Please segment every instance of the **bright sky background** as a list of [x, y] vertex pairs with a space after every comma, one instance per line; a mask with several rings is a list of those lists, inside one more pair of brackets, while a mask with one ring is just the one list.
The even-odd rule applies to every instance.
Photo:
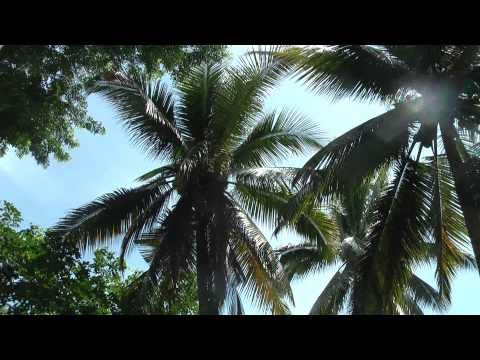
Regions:
[[[142, 174], [161, 165], [149, 159], [137, 148], [130, 143], [127, 135], [118, 123], [115, 115], [110, 106], [97, 96], [90, 96], [88, 100], [89, 112], [95, 119], [102, 121], [107, 130], [106, 136], [94, 136], [85, 131], [77, 131], [80, 147], [71, 152], [72, 159], [68, 162], [60, 163], [53, 160], [47, 170], [36, 164], [32, 157], [17, 158], [14, 151], [9, 151], [0, 161], [0, 200], [10, 200], [23, 214], [25, 227], [31, 223], [47, 227], [52, 225], [70, 210], [93, 200], [97, 197], [121, 187], [129, 187], [137, 185], [134, 180]], [[319, 124], [328, 140], [340, 135], [363, 122], [385, 111], [384, 107], [377, 104], [359, 104], [347, 100], [331, 103], [329, 99], [312, 93], [299, 84], [287, 79], [278, 88], [273, 91], [266, 104], [267, 109], [296, 108]], [[480, 279], [477, 273], [472, 271], [467, 271], [459, 273], [453, 284], [453, 303], [447, 314], [480, 314]], [[323, 288], [337, 269], [331, 268], [319, 274], [313, 275], [303, 281], [292, 283], [296, 306], [291, 308], [293, 314], [307, 314]], [[271, 229], [263, 228], [273, 247], [296, 242], [298, 238], [284, 233], [277, 238], [271, 238]], [[127, 261], [130, 268], [145, 268], [146, 264], [136, 250]], [[292, 157], [280, 165], [301, 167], [311, 154], [306, 157]], [[417, 272], [423, 279], [434, 285], [434, 271], [426, 269]], [[235, 58], [251, 48], [251, 46], [232, 46], [232, 53]], [[257, 314], [261, 313], [246, 301], [245, 308], [247, 314]], [[113, 247], [118, 251], [118, 244]]]

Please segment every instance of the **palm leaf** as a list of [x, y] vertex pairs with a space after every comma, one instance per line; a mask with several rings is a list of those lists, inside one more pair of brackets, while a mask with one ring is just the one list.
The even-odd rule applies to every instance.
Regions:
[[427, 306], [435, 310], [440, 312], [445, 311], [447, 306], [449, 305], [449, 301], [445, 299], [440, 292], [435, 289], [428, 284], [413, 273], [408, 282], [408, 289], [411, 293], [412, 298], [415, 303], [421, 306]]
[[324, 172], [318, 182], [324, 194], [330, 194], [346, 192], [367, 177], [372, 175], [375, 171], [395, 160], [408, 147], [409, 135], [409, 129], [417, 118], [417, 111], [410, 106], [400, 106], [368, 121], [353, 129], [329, 143], [306, 163], [297, 178], [306, 181], [314, 175], [314, 170], [322, 168]]
[[253, 127], [257, 121], [257, 115], [261, 114], [263, 103], [268, 93], [287, 73], [286, 69], [281, 62], [277, 61], [274, 57], [275, 48], [264, 51], [254, 51], [242, 57], [237, 65], [227, 70], [227, 75], [216, 102], [216, 112], [212, 126], [216, 135], [214, 148], [216, 152], [223, 151], [229, 153], [238, 146], [244, 139], [245, 130]]
[[375, 221], [370, 233], [365, 255], [360, 262], [357, 283], [354, 287], [353, 298], [355, 302], [353, 306], [354, 313], [384, 312], [391, 313], [395, 311], [395, 300], [401, 297], [402, 290], [407, 283], [410, 266], [417, 264], [420, 260], [423, 248], [422, 243], [429, 236], [429, 191], [428, 184], [420, 173], [422, 168], [419, 164], [403, 156], [396, 165], [393, 183], [376, 204]]
[[418, 71], [417, 78], [422, 73], [426, 72], [428, 66], [432, 66], [435, 62], [439, 62], [442, 56], [442, 50], [444, 46], [435, 45], [431, 46], [421, 45], [385, 45], [385, 47], [392, 56], [403, 63], [407, 67], [409, 71]]
[[[468, 241], [467, 232], [463, 217], [462, 212], [455, 189], [454, 182], [447, 159], [443, 156], [438, 155], [427, 159], [432, 192], [432, 203], [430, 216], [432, 220], [432, 235], [435, 245], [433, 253], [436, 259], [436, 276], [438, 285], [440, 292], [445, 299], [450, 300], [451, 282], [460, 264], [465, 263], [462, 247], [465, 247]], [[437, 152], [435, 145], [435, 153]]]
[[123, 263], [125, 255], [128, 255], [132, 246], [133, 241], [139, 238], [140, 234], [144, 231], [150, 231], [158, 220], [163, 211], [165, 211], [168, 205], [171, 196], [173, 192], [173, 189], [169, 189], [159, 196], [143, 211], [132, 221], [122, 241], [121, 247], [120, 258], [121, 262]]
[[345, 269], [337, 271], [317, 299], [311, 309], [309, 315], [331, 315], [338, 314], [343, 307], [348, 293], [351, 277], [349, 269], [345, 268]]
[[303, 81], [320, 93], [330, 96], [335, 100], [340, 98], [351, 97], [356, 100], [368, 100], [372, 101], [379, 100], [392, 103], [403, 96], [406, 91], [398, 91], [403, 87], [407, 87], [408, 72], [406, 66], [396, 58], [391, 56], [385, 48], [376, 46], [354, 45], [343, 45], [330, 47], [321, 51], [309, 48], [292, 48], [276, 55], [281, 59], [295, 66], [296, 73], [299, 74], [299, 80]]
[[142, 233], [136, 243], [144, 246], [144, 257], [150, 260], [150, 273], [153, 280], [157, 280], [160, 274], [166, 272], [175, 282], [180, 272], [188, 272], [193, 270], [195, 262], [194, 247], [194, 213], [191, 199], [187, 196], [182, 196], [172, 209], [165, 214], [159, 222], [160, 226], [152, 231]]
[[288, 308], [282, 298], [287, 297], [290, 301], [294, 301], [288, 280], [282, 269], [281, 265], [278, 261], [273, 250], [261, 232], [247, 215], [235, 205], [235, 210], [232, 216], [232, 227], [234, 231], [230, 239], [230, 250], [234, 255], [241, 267], [245, 276], [245, 280], [240, 287], [252, 300], [258, 306], [263, 309], [272, 311], [273, 314], [284, 314], [288, 313]]
[[234, 197], [249, 214], [268, 225], [276, 225], [274, 235], [285, 229], [289, 229], [295, 231], [306, 239], [313, 241], [320, 246], [330, 246], [329, 243], [337, 234], [337, 229], [332, 218], [326, 214], [321, 209], [309, 207], [303, 207], [295, 213], [295, 217], [288, 218], [286, 215], [290, 201], [293, 196], [286, 181], [294, 175], [296, 171], [293, 169], [288, 169], [287, 173], [274, 178], [276, 172], [267, 170], [260, 175], [258, 170], [255, 175], [251, 172], [244, 172], [238, 176], [235, 185]]
[[211, 122], [214, 111], [214, 105], [220, 92], [222, 82], [225, 72], [225, 65], [222, 63], [209, 64], [211, 63], [203, 63], [202, 65], [192, 68], [184, 79], [178, 84], [179, 96], [177, 116], [179, 125], [188, 140], [196, 142], [205, 140], [208, 132], [206, 130]]
[[279, 217], [282, 210], [285, 205], [285, 199], [289, 194], [288, 179], [293, 177], [295, 169], [285, 168], [283, 172], [281, 168], [271, 169], [273, 168], [260, 169], [262, 168], [243, 171], [236, 176], [235, 186], [232, 192], [233, 196], [250, 215], [255, 219], [269, 225], [274, 225]]
[[298, 155], [303, 153], [308, 149], [320, 149], [320, 131], [314, 124], [297, 112], [284, 110], [278, 113], [267, 113], [260, 119], [244, 141], [233, 151], [232, 168], [235, 170], [253, 167], [267, 166], [273, 161], [284, 159], [292, 154]]
[[333, 252], [329, 247], [318, 247], [308, 242], [297, 245], [290, 245], [279, 248], [277, 251], [280, 257], [280, 261], [283, 267], [285, 272], [290, 280], [301, 279], [316, 272], [318, 272], [335, 263], [338, 259], [335, 252]]
[[399, 310], [399, 314], [404, 315], [424, 315], [423, 311], [419, 304], [416, 301], [410, 294], [406, 294], [403, 299], [403, 300], [398, 306], [403, 312], [402, 314]]
[[161, 158], [166, 155], [170, 155], [181, 150], [184, 146], [184, 140], [182, 134], [176, 125], [175, 106], [174, 96], [167, 85], [160, 81], [153, 82], [147, 77], [135, 70], [129, 73], [123, 72], [115, 73], [113, 81], [100, 81], [91, 88], [89, 92], [99, 94], [114, 106], [133, 141], [152, 156]]
[[174, 168], [170, 165], [166, 165], [155, 169], [144, 174], [136, 179], [136, 181], [145, 181], [150, 180], [153, 178], [160, 178], [167, 179], [175, 176]]
[[170, 189], [169, 185], [164, 183], [154, 183], [131, 189], [121, 189], [103, 196], [92, 202], [70, 212], [51, 229], [51, 232], [60, 236], [67, 236], [76, 240], [83, 251], [106, 244], [116, 236], [126, 232], [130, 227], [134, 220], [150, 206], [156, 199]]

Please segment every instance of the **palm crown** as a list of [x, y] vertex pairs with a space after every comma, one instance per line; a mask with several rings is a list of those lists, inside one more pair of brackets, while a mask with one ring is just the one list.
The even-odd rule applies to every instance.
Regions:
[[271, 247], [252, 219], [272, 219], [274, 214], [267, 206], [254, 205], [269, 192], [264, 183], [272, 184], [271, 175], [266, 167], [290, 153], [300, 153], [307, 147], [319, 147], [318, 129], [297, 112], [285, 110], [267, 113], [263, 111], [263, 102], [268, 92], [282, 77], [286, 68], [266, 54], [251, 54], [234, 67], [224, 63], [206, 64], [192, 68], [188, 76], [175, 89], [160, 81], [153, 82], [139, 72], [117, 72], [109, 80], [98, 83], [92, 91], [100, 94], [112, 103], [133, 140], [155, 159], [163, 160], [164, 164], [139, 178], [144, 184], [132, 189], [119, 189], [71, 212], [54, 227], [53, 232], [77, 240], [83, 249], [99, 246], [122, 234], [121, 259], [131, 250], [133, 244], [140, 244], [150, 265], [151, 278], [171, 277], [174, 281], [180, 273], [196, 271], [200, 314], [216, 314], [227, 303], [234, 312], [239, 299], [238, 289], [244, 290], [263, 308], [278, 314], [287, 313], [285, 298], [293, 300], [287, 279]]
[[[390, 169], [391, 183], [376, 205], [374, 225], [370, 231], [367, 251], [362, 261], [366, 275], [362, 286], [378, 293], [380, 298], [408, 280], [402, 269], [405, 264], [417, 264], [426, 245], [435, 247], [436, 275], [440, 292], [448, 297], [450, 292], [450, 281], [461, 258], [461, 249], [468, 240], [463, 230], [466, 225], [478, 266], [480, 262], [480, 209], [478, 201], [478, 163], [470, 146], [478, 138], [479, 112], [480, 48], [475, 46], [377, 46], [343, 45], [320, 50], [305, 48], [292, 48], [277, 54], [277, 58], [294, 66], [299, 78], [318, 91], [334, 98], [351, 97], [358, 100], [377, 100], [394, 107], [383, 114], [367, 121], [330, 142], [308, 161], [296, 179], [305, 185], [295, 200], [313, 195], [322, 201], [345, 193], [372, 176], [384, 166]], [[427, 148], [431, 156], [420, 157]]]
[[[329, 247], [320, 246], [308, 236], [302, 244], [282, 247], [278, 250], [283, 267], [291, 280], [302, 278], [310, 273], [321, 270], [328, 266], [340, 263], [340, 267], [325, 287], [311, 309], [310, 315], [337, 314], [343, 310], [355, 314], [375, 313], [380, 314], [423, 314], [422, 307], [427, 306], [437, 311], [445, 310], [450, 300], [446, 293], [438, 291], [414, 274], [412, 264], [404, 263], [400, 269], [406, 281], [395, 284], [395, 291], [387, 292], [385, 287], [378, 290], [384, 294], [377, 295], [372, 288], [362, 287], [364, 279], [372, 275], [365, 263], [368, 259], [366, 252], [369, 247], [369, 235], [378, 224], [376, 220], [379, 204], [388, 187], [388, 173], [384, 167], [375, 178], [361, 184], [333, 201], [328, 212], [336, 225], [337, 231], [332, 233], [333, 237]], [[425, 244], [418, 258], [419, 263], [427, 263], [436, 258], [435, 247]], [[458, 251], [459, 260], [455, 267], [474, 267], [474, 259], [464, 252]], [[308, 210], [309, 214], [323, 210], [313, 208]]]

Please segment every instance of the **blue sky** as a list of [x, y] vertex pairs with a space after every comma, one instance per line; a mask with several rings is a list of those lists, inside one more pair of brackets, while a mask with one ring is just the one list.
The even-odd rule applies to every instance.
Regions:
[[[0, 161], [0, 200], [12, 201], [22, 213], [26, 224], [32, 223], [47, 227], [52, 225], [68, 211], [117, 188], [135, 186], [135, 178], [161, 164], [151, 160], [129, 142], [128, 136], [118, 123], [115, 115], [110, 106], [97, 96], [90, 96], [88, 100], [88, 109], [91, 116], [103, 122], [108, 132], [103, 136], [94, 136], [85, 131], [77, 131], [80, 147], [72, 151], [70, 161], [62, 163], [53, 160], [48, 168], [44, 169], [36, 164], [32, 157], [28, 156], [18, 159], [13, 151], [9, 151]], [[294, 81], [287, 79], [271, 93], [265, 105], [267, 109], [294, 108], [311, 118], [322, 127], [326, 140], [342, 134], [360, 123], [385, 111], [384, 107], [378, 104], [360, 104], [346, 100], [333, 103], [327, 98], [314, 94]], [[459, 273], [453, 284], [453, 303], [448, 314], [480, 314], [480, 279], [477, 273], [469, 271]], [[301, 281], [292, 283], [296, 306], [291, 309], [293, 314], [307, 314], [316, 299], [327, 282], [337, 269], [332, 268]], [[271, 230], [264, 226], [262, 228], [274, 247], [298, 241], [297, 237], [284, 233], [277, 238], [271, 238]], [[145, 268], [145, 262], [135, 250], [127, 261], [130, 268]], [[290, 158], [279, 165], [301, 167], [311, 154], [306, 156]], [[417, 273], [425, 280], [434, 285], [433, 269], [422, 269]], [[232, 53], [235, 58], [245, 52], [251, 46], [232, 46]], [[245, 308], [248, 313], [261, 313], [247, 301]], [[118, 245], [113, 245], [114, 250], [118, 250]]]

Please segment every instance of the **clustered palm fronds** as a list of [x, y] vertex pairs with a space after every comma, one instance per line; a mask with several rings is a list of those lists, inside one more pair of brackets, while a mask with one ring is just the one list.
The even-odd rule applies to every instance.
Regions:
[[[372, 247], [371, 242], [376, 240], [374, 236], [379, 232], [385, 232], [384, 246], [394, 247], [396, 241], [402, 241], [401, 234], [394, 236], [396, 230], [401, 232], [402, 228], [386, 229], [387, 223], [380, 216], [388, 212], [381, 210], [381, 204], [391, 205], [391, 200], [388, 196], [389, 189], [387, 168], [382, 168], [375, 178], [358, 185], [355, 189], [336, 198], [330, 205], [330, 213], [336, 224], [338, 235], [335, 242], [328, 247], [320, 246], [307, 237], [305, 242], [297, 245], [283, 247], [278, 250], [285, 271], [291, 280], [300, 279], [313, 272], [321, 270], [329, 266], [340, 263], [340, 267], [325, 287], [310, 311], [311, 315], [337, 314], [343, 311], [355, 314], [423, 314], [422, 307], [430, 307], [436, 311], [444, 311], [450, 303], [450, 274], [439, 274], [442, 282], [438, 291], [413, 273], [414, 265], [427, 265], [433, 260], [440, 261], [439, 270], [444, 266], [451, 272], [461, 268], [475, 268], [475, 260], [467, 253], [454, 247], [456, 258], [448, 259], [438, 256], [436, 243], [421, 243], [414, 264], [406, 263], [382, 263], [396, 258], [397, 253], [389, 258], [381, 258], [386, 253], [373, 254], [369, 253], [378, 247]], [[394, 283], [386, 279], [395, 269], [401, 276], [401, 282], [396, 277]], [[309, 213], [321, 212], [320, 209], [310, 208]], [[383, 272], [389, 268], [391, 272]], [[378, 285], [377, 289], [370, 285]], [[452, 211], [447, 206], [446, 211]]]
[[[292, 48], [276, 56], [294, 66], [299, 78], [318, 91], [334, 98], [349, 97], [362, 101], [380, 101], [394, 108], [385, 113], [365, 122], [332, 141], [310, 159], [295, 179], [304, 185], [292, 202], [298, 204], [310, 197], [324, 202], [349, 193], [384, 168], [390, 169], [391, 181], [374, 206], [365, 254], [361, 257], [359, 275], [355, 280], [358, 291], [368, 297], [354, 297], [353, 310], [359, 312], [395, 312], [392, 299], [399, 300], [410, 279], [409, 269], [424, 262], [426, 253], [431, 261], [436, 261], [436, 276], [441, 297], [450, 300], [450, 283], [457, 267], [465, 265], [462, 247], [466, 247], [469, 235], [477, 265], [480, 261], [480, 236], [478, 222], [480, 211], [472, 185], [478, 182], [475, 155], [469, 148], [478, 137], [480, 120], [479, 101], [480, 48], [472, 46], [368, 46], [344, 45], [318, 51], [306, 48]], [[421, 158], [422, 151], [427, 151], [432, 155]]]
[[144, 255], [150, 265], [151, 279], [170, 277], [174, 281], [182, 273], [196, 272], [200, 314], [217, 314], [224, 306], [228, 309], [238, 309], [239, 289], [251, 297], [260, 307], [278, 315], [289, 312], [285, 300], [293, 300], [288, 281], [270, 245], [252, 218], [273, 220], [274, 213], [268, 203], [261, 206], [255, 203], [267, 189], [282, 181], [269, 177], [268, 170], [274, 160], [284, 158], [289, 154], [302, 152], [305, 147], [319, 148], [319, 131], [310, 121], [296, 111], [285, 110], [264, 113], [262, 104], [268, 92], [283, 76], [285, 69], [271, 54], [250, 55], [234, 67], [222, 63], [206, 64], [192, 68], [188, 76], [178, 84], [176, 90], [161, 81], [152, 81], [139, 72], [117, 72], [110, 80], [98, 83], [92, 91], [103, 96], [114, 106], [133, 141], [154, 158], [163, 161], [164, 165], [140, 177], [143, 185], [133, 189], [120, 189], [71, 212], [51, 230], [58, 235], [76, 239], [83, 249], [101, 245], [122, 234], [121, 258], [128, 254], [134, 244], [141, 246]]
[[[240, 291], [244, 291], [262, 307], [276, 314], [288, 313], [287, 300], [293, 301], [289, 281], [338, 262], [342, 264], [313, 306], [310, 314], [334, 314], [347, 307], [350, 313], [421, 314], [425, 305], [441, 312], [451, 301], [451, 280], [458, 269], [478, 267], [480, 263], [480, 169], [477, 144], [480, 121], [480, 46], [376, 46], [344, 45], [319, 49], [291, 47], [287, 49], [252, 52], [234, 66], [220, 63], [197, 66], [174, 89], [161, 81], [153, 81], [138, 72], [117, 72], [109, 80], [98, 83], [92, 91], [100, 94], [114, 105], [133, 140], [155, 159], [162, 160], [164, 165], [138, 178], [144, 184], [134, 189], [121, 189], [71, 212], [53, 230], [56, 234], [76, 239], [83, 249], [100, 245], [122, 234], [122, 259], [137, 243], [150, 265], [149, 275], [153, 280], [169, 278], [174, 282], [182, 273], [196, 273], [200, 314], [217, 314], [223, 308], [232, 314], [241, 312]], [[292, 74], [318, 92], [336, 99], [348, 97], [361, 101], [380, 101], [391, 108], [385, 113], [365, 122], [320, 148], [319, 130], [300, 114], [290, 110], [265, 113], [262, 105], [269, 91], [287, 74]], [[284, 229], [292, 229], [304, 238], [304, 243], [279, 249], [281, 262], [254, 221], [265, 222], [276, 227], [275, 234]], [[302, 169], [274, 168], [275, 162], [289, 155], [302, 153], [307, 147], [318, 150]], [[419, 278], [414, 271], [419, 265], [435, 263], [438, 291]], [[468, 253], [469, 238], [475, 258]]]

